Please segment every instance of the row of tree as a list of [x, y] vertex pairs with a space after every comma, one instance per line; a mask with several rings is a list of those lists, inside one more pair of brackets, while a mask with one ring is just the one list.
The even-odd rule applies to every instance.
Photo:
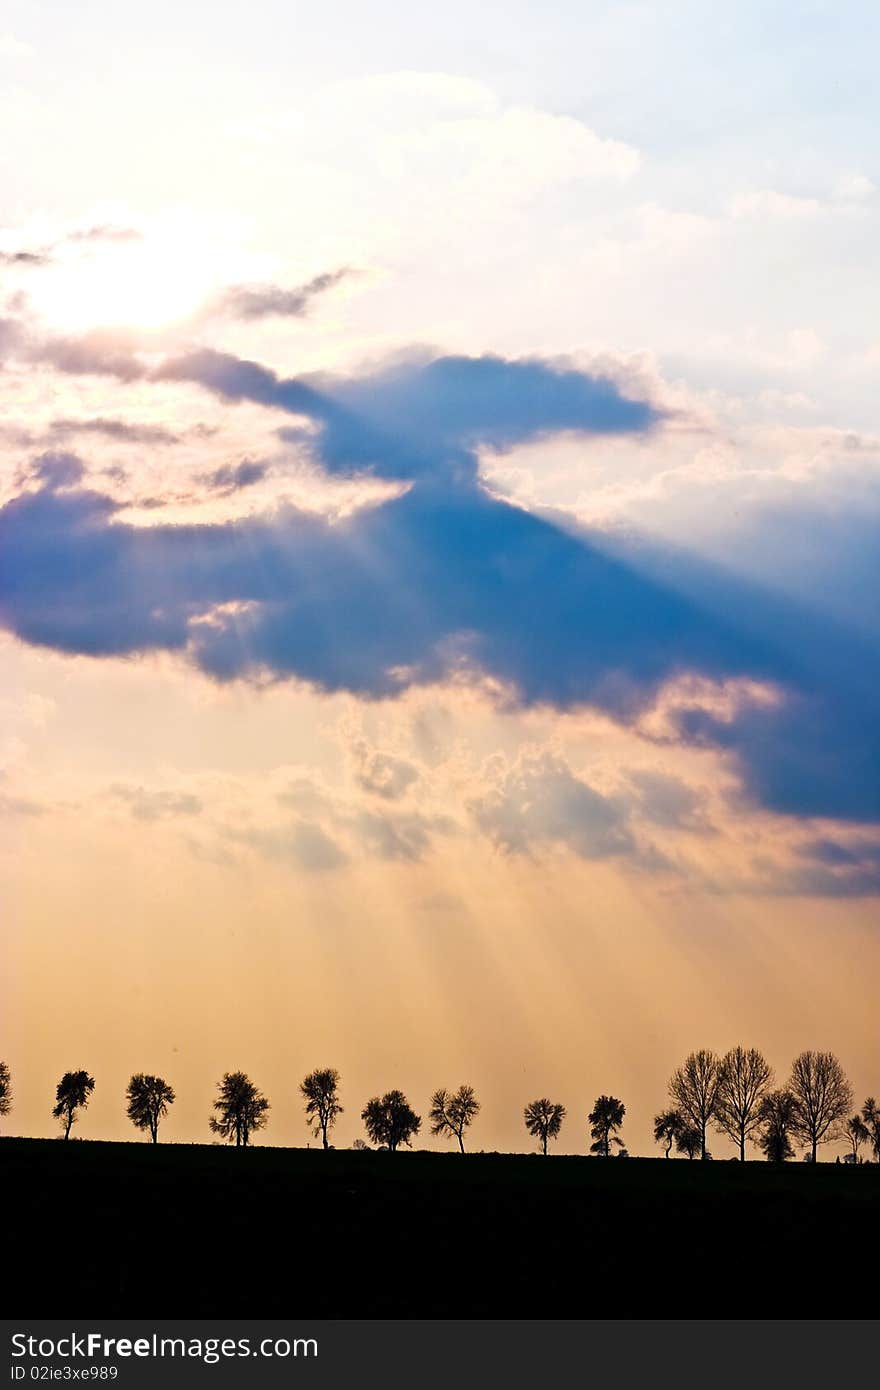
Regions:
[[[795, 1058], [786, 1086], [774, 1089], [773, 1069], [758, 1050], [736, 1047], [723, 1056], [706, 1049], [691, 1053], [669, 1080], [670, 1107], [654, 1117], [654, 1136], [669, 1158], [673, 1149], [689, 1158], [708, 1158], [707, 1136], [710, 1126], [734, 1142], [744, 1162], [747, 1141], [756, 1143], [769, 1161], [782, 1162], [794, 1156], [793, 1142], [804, 1146], [815, 1163], [820, 1144], [845, 1138], [850, 1144], [849, 1162], [858, 1162], [864, 1144], [880, 1163], [880, 1108], [870, 1096], [859, 1113], [852, 1114], [853, 1093], [839, 1060], [832, 1053], [807, 1051]], [[239, 1147], [267, 1124], [271, 1104], [244, 1072], [229, 1072], [221, 1078], [209, 1123], [212, 1132]], [[391, 1152], [412, 1143], [423, 1123], [399, 1089], [369, 1100], [360, 1114], [371, 1143]], [[310, 1072], [299, 1085], [307, 1122], [313, 1134], [328, 1150], [331, 1131], [342, 1111], [339, 1071], [328, 1067]], [[161, 1077], [135, 1073], [126, 1088], [127, 1116], [157, 1144], [160, 1123], [175, 1100], [174, 1089]], [[456, 1091], [438, 1090], [432, 1096], [429, 1117], [431, 1135], [456, 1140], [461, 1153], [465, 1154], [465, 1134], [481, 1108], [472, 1086], [463, 1084]], [[614, 1150], [626, 1154], [620, 1135], [627, 1107], [616, 1096], [600, 1095], [588, 1117], [592, 1153], [608, 1158]], [[53, 1115], [61, 1124], [65, 1140], [95, 1089], [95, 1079], [85, 1070], [66, 1072], [57, 1086]], [[524, 1107], [524, 1124], [546, 1157], [550, 1140], [557, 1140], [567, 1113], [564, 1105], [541, 1096]], [[0, 1061], [0, 1116], [9, 1115], [13, 1101], [9, 1067]], [[354, 1147], [368, 1147], [360, 1139]]]

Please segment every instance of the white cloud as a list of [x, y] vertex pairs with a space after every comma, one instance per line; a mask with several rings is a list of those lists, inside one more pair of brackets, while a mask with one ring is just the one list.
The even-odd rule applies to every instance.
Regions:
[[32, 46], [28, 43], [19, 39], [11, 33], [2, 33], [0, 37], [0, 58], [26, 58], [32, 56], [34, 51]]
[[823, 205], [818, 199], [781, 193], [773, 190], [755, 190], [737, 195], [730, 202], [729, 209], [731, 216], [736, 220], [773, 221], [792, 221], [813, 219], [822, 213]]

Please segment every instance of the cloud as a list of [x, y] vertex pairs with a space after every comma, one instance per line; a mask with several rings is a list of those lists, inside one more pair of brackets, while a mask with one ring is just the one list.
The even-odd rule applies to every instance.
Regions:
[[65, 418], [56, 418], [49, 424], [49, 434], [63, 438], [72, 435], [94, 435], [117, 441], [136, 444], [171, 445], [180, 442], [180, 436], [164, 426], [132, 422], [113, 418], [96, 417], [83, 419]]
[[66, 247], [71, 246], [107, 243], [114, 244], [123, 244], [142, 240], [142, 234], [135, 229], [108, 224], [75, 228], [60, 235], [53, 241], [39, 246], [14, 250], [0, 249], [0, 266], [28, 269], [44, 268], [55, 264]]
[[419, 778], [419, 770], [414, 764], [395, 755], [371, 748], [365, 739], [356, 739], [351, 749], [355, 780], [361, 789], [387, 800], [398, 800]]
[[780, 895], [837, 898], [862, 898], [880, 895], [880, 842], [862, 839], [846, 843], [827, 835], [795, 845], [793, 862], [784, 865], [768, 864], [760, 857], [755, 864], [758, 876], [751, 891]]
[[[663, 415], [650, 401], [629, 398], [612, 379], [553, 361], [454, 357], [411, 358], [357, 377], [283, 378], [260, 364], [205, 350], [164, 364], [158, 378], [195, 381], [225, 399], [258, 401], [309, 421], [296, 432], [328, 474], [373, 473], [409, 484], [401, 494], [337, 520], [292, 508], [201, 526], [127, 525], [114, 500], [84, 484], [81, 463], [69, 455], [49, 455], [36, 465], [36, 482], [0, 510], [0, 621], [25, 641], [95, 656], [162, 650], [179, 652], [216, 680], [297, 678], [322, 689], [383, 698], [431, 681], [490, 678], [500, 698], [516, 705], [591, 706], [625, 723], [639, 723], [668, 686], [695, 672], [712, 686], [741, 680], [774, 693], [771, 700], [742, 700], [728, 711], [699, 696], [682, 701], [669, 717], [667, 736], [686, 744], [724, 749], [753, 799], [777, 811], [865, 820], [880, 817], [880, 776], [865, 774], [880, 763], [875, 693], [880, 667], [877, 648], [818, 613], [678, 551], [615, 540], [491, 496], [478, 482], [479, 452], [563, 431], [648, 439]], [[653, 786], [655, 814], [673, 815], [669, 791]]]
[[114, 224], [98, 224], [72, 230], [60, 239], [59, 245], [66, 242], [73, 243], [94, 243], [107, 242], [113, 244], [124, 244], [138, 242], [143, 239], [143, 234], [138, 229]]
[[689, 830], [705, 830], [707, 826], [702, 798], [696, 789], [680, 779], [664, 772], [645, 769], [628, 771], [627, 778], [637, 792], [639, 814], [642, 819], [661, 827]]
[[34, 51], [31, 45], [10, 33], [2, 33], [0, 37], [0, 58], [24, 58], [32, 56]]
[[43, 486], [46, 491], [53, 492], [62, 489], [75, 487], [82, 482], [85, 475], [85, 465], [75, 454], [64, 452], [46, 452], [33, 461], [29, 470], [29, 476]]
[[513, 765], [506, 767], [493, 789], [472, 802], [470, 808], [479, 827], [500, 847], [509, 853], [529, 854], [538, 846], [565, 846], [584, 859], [603, 859], [623, 855], [630, 857], [636, 854], [637, 846], [629, 825], [629, 812], [624, 802], [604, 795], [574, 774], [563, 759], [549, 750], [524, 753]]
[[110, 375], [124, 382], [132, 382], [146, 376], [146, 368], [136, 354], [142, 345], [141, 337], [135, 330], [115, 329], [97, 329], [84, 334], [48, 338], [32, 341], [29, 346], [30, 355], [34, 362], [47, 364], [64, 373], [79, 375]]
[[0, 362], [7, 358], [18, 354], [24, 342], [24, 332], [22, 322], [17, 318], [0, 316]]
[[15, 268], [33, 268], [42, 267], [51, 263], [51, 255], [46, 252], [28, 251], [24, 250], [18, 251], [10, 251], [0, 250], [0, 266]]
[[46, 807], [42, 804], [31, 799], [5, 793], [0, 790], [0, 815], [7, 816], [38, 817], [45, 813]]
[[198, 480], [213, 489], [228, 494], [250, 487], [263, 480], [268, 472], [268, 465], [264, 463], [245, 459], [236, 465], [223, 465], [208, 473], [198, 475]]
[[272, 284], [231, 286], [208, 302], [201, 314], [205, 317], [221, 316], [249, 320], [271, 317], [303, 317], [308, 311], [313, 299], [334, 287], [352, 273], [348, 268], [317, 275], [305, 285], [291, 289]]
[[115, 784], [111, 789], [111, 794], [117, 799], [125, 803], [135, 819], [152, 822], [172, 818], [197, 816], [203, 811], [203, 805], [201, 799], [193, 794], [168, 790], [157, 790], [123, 784]]
[[[338, 474], [372, 473], [389, 480], [410, 480], [422, 477], [474, 477], [477, 471], [476, 449], [483, 446], [501, 449], [562, 430], [601, 435], [648, 431], [663, 418], [663, 412], [650, 402], [629, 398], [609, 376], [577, 370], [566, 364], [535, 359], [509, 360], [494, 356], [414, 358], [358, 377], [281, 378], [260, 364], [210, 350], [201, 350], [164, 362], [153, 374], [156, 380], [192, 381], [228, 401], [246, 400], [310, 419], [320, 427], [317, 436], [300, 430], [281, 432], [290, 443], [309, 444], [325, 471]], [[98, 362], [106, 359], [106, 346], [101, 344]]]
[[338, 843], [319, 825], [304, 821], [297, 821], [285, 827], [265, 829], [246, 829], [234, 828], [227, 830], [226, 835], [231, 842], [250, 848], [275, 861], [286, 862], [297, 868], [320, 873], [334, 871], [348, 862], [348, 856]]
[[452, 822], [446, 817], [429, 817], [416, 812], [401, 814], [385, 814], [372, 811], [361, 811], [350, 820], [352, 830], [370, 854], [382, 859], [391, 861], [418, 862], [428, 851], [436, 833], [447, 833], [452, 827]]

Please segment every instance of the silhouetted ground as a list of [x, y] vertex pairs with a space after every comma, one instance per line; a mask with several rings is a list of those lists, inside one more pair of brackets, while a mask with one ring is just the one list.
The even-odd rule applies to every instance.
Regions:
[[862, 1166], [746, 1163], [522, 1156], [300, 1150], [25, 1140], [0, 1138], [0, 1167], [9, 1316], [562, 1317], [869, 1317], [868, 1282], [852, 1272], [872, 1265], [880, 1234], [880, 1165]]

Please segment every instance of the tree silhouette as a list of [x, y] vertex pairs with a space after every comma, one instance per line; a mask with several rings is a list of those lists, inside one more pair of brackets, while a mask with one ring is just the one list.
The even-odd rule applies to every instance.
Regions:
[[210, 1130], [238, 1146], [248, 1146], [251, 1133], [264, 1127], [267, 1122], [270, 1103], [243, 1072], [225, 1073], [218, 1085], [218, 1098], [212, 1105], [217, 1114], [210, 1118]]
[[738, 1045], [722, 1058], [714, 1121], [715, 1127], [737, 1145], [741, 1162], [745, 1160], [745, 1143], [760, 1126], [760, 1104], [772, 1084], [773, 1074], [772, 1068], [760, 1052], [754, 1048], [746, 1049]]
[[70, 1131], [77, 1118], [76, 1111], [87, 1107], [91, 1095], [95, 1087], [95, 1081], [86, 1070], [65, 1073], [56, 1089], [56, 1104], [51, 1112], [55, 1118], [59, 1119], [64, 1127], [64, 1137], [66, 1141], [69, 1137]]
[[868, 1140], [870, 1144], [876, 1161], [880, 1162], [880, 1108], [873, 1097], [867, 1097], [861, 1111], [861, 1117], [868, 1131]]
[[689, 1160], [693, 1160], [698, 1154], [705, 1158], [704, 1140], [699, 1129], [684, 1123], [682, 1128], [676, 1136], [676, 1148], [677, 1152], [685, 1154]]
[[443, 1135], [457, 1138], [461, 1154], [465, 1152], [463, 1138], [464, 1130], [468, 1127], [479, 1112], [481, 1107], [471, 1086], [462, 1084], [456, 1092], [451, 1094], [442, 1089], [437, 1090], [432, 1097], [429, 1118], [431, 1122], [431, 1134], [435, 1136]]
[[8, 1116], [12, 1108], [12, 1094], [11, 1073], [7, 1063], [0, 1061], [0, 1117]]
[[655, 1115], [654, 1122], [654, 1138], [655, 1142], [666, 1144], [665, 1156], [668, 1160], [673, 1145], [686, 1128], [684, 1120], [680, 1112], [674, 1108]]
[[398, 1090], [392, 1090], [380, 1098], [373, 1098], [366, 1104], [361, 1116], [371, 1141], [394, 1153], [402, 1142], [409, 1146], [413, 1137], [420, 1131], [421, 1118], [414, 1113], [402, 1092]]
[[305, 1111], [308, 1123], [314, 1136], [321, 1135], [324, 1151], [329, 1148], [328, 1133], [344, 1110], [339, 1100], [338, 1091], [340, 1076], [336, 1069], [315, 1069], [306, 1076], [300, 1085], [300, 1091], [305, 1103]]
[[533, 1101], [524, 1108], [524, 1121], [528, 1132], [540, 1141], [543, 1155], [547, 1156], [548, 1140], [558, 1138], [566, 1112], [565, 1107], [546, 1098], [541, 1098]]
[[848, 1119], [844, 1127], [844, 1134], [851, 1147], [851, 1156], [847, 1156], [853, 1164], [859, 1163], [858, 1152], [862, 1144], [870, 1140], [870, 1133], [860, 1114], [855, 1114]]
[[760, 1126], [757, 1135], [757, 1143], [768, 1161], [781, 1164], [795, 1156], [791, 1140], [792, 1121], [795, 1109], [795, 1099], [789, 1091], [784, 1089], [766, 1093], [762, 1100], [759, 1109]]
[[794, 1097], [794, 1109], [791, 1124], [791, 1130], [810, 1147], [812, 1161], [817, 1162], [817, 1149], [820, 1144], [840, 1137], [841, 1123], [853, 1105], [853, 1093], [842, 1067], [835, 1055], [829, 1052], [805, 1051], [795, 1059], [787, 1088]]
[[689, 1055], [684, 1064], [673, 1073], [668, 1086], [670, 1098], [683, 1117], [687, 1128], [696, 1130], [700, 1136], [700, 1157], [706, 1159], [706, 1126], [716, 1115], [721, 1074], [721, 1061], [715, 1052], [703, 1049]]
[[597, 1099], [593, 1108], [588, 1117], [591, 1135], [594, 1141], [590, 1151], [607, 1158], [610, 1154], [610, 1147], [612, 1143], [622, 1148], [624, 1142], [613, 1132], [622, 1126], [625, 1113], [625, 1106], [619, 1099], [601, 1094]]
[[153, 1144], [158, 1142], [158, 1123], [167, 1113], [168, 1109], [175, 1099], [175, 1094], [171, 1086], [163, 1079], [152, 1075], [136, 1074], [131, 1077], [126, 1091], [127, 1107], [127, 1114], [137, 1129], [149, 1130]]

